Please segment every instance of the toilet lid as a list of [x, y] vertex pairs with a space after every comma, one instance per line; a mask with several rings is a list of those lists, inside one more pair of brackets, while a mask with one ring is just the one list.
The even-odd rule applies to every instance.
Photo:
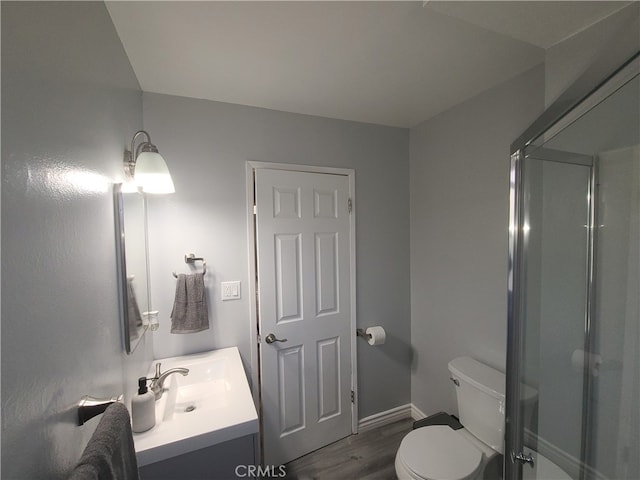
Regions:
[[482, 453], [458, 433], [447, 426], [427, 426], [412, 431], [402, 441], [397, 455], [407, 469], [417, 476], [427, 480], [464, 480], [474, 474], [481, 465], [482, 459]]

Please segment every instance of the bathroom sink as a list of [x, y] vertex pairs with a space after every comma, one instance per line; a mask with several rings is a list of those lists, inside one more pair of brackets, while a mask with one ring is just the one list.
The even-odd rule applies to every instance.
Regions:
[[[177, 394], [173, 408], [166, 408], [164, 420], [171, 419], [173, 414], [191, 413], [198, 409], [215, 409], [227, 406], [229, 405], [228, 393], [229, 391], [229, 385], [222, 381], [208, 382], [202, 385], [191, 385], [179, 386], [177, 389]], [[201, 391], [204, 387], [205, 391]]]
[[[229, 373], [229, 360], [227, 356], [218, 355], [219, 359], [212, 355], [198, 355], [197, 358], [191, 358], [180, 365], [190, 370], [188, 376], [173, 375], [169, 378], [170, 382], [163, 396], [167, 400], [158, 406], [159, 416], [163, 422], [173, 420], [175, 415], [192, 414], [197, 410], [214, 410], [229, 406], [233, 392], [231, 383], [227, 380]], [[161, 361], [164, 367], [165, 361]]]
[[156, 401], [156, 426], [146, 432], [134, 434], [134, 439], [139, 467], [145, 465], [258, 432], [258, 418], [237, 346], [198, 354], [156, 360], [152, 363], [162, 362], [162, 371], [180, 367], [189, 369], [189, 374], [185, 376], [175, 374], [168, 377], [162, 397]]

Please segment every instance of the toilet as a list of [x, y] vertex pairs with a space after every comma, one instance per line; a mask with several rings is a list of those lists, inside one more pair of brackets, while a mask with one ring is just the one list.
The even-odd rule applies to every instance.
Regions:
[[[433, 425], [417, 428], [403, 438], [395, 458], [395, 469], [399, 480], [473, 480], [482, 479], [485, 467], [494, 456], [504, 453], [504, 436], [505, 378], [504, 374], [469, 357], [459, 357], [448, 363], [451, 379], [455, 384], [460, 422], [463, 427], [456, 430], [447, 425]], [[531, 449], [527, 449], [535, 459], [535, 468], [523, 467], [523, 475], [526, 480], [572, 480], [568, 474], [544, 457]], [[536, 391], [526, 386], [525, 397], [536, 397]]]

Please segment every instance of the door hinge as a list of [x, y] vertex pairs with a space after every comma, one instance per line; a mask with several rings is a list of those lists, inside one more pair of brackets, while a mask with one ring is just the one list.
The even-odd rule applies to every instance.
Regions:
[[352, 205], [352, 200], [350, 197], [348, 200], [348, 212], [351, 213], [352, 211], [353, 203]]
[[256, 215], [257, 213], [257, 205], [253, 205], [253, 214]]
[[355, 403], [355, 393], [352, 389], [351, 392], [350, 396], [351, 400], [351, 403]]

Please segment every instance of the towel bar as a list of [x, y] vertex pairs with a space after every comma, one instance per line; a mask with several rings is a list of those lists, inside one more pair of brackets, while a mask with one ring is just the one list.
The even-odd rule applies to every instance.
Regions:
[[[202, 263], [203, 268], [202, 275], [204, 276], [206, 273], [206, 262], [204, 258], [202, 257], [195, 257], [195, 254], [191, 253], [189, 254], [184, 256], [185, 262], [185, 263], [190, 264], [195, 264], [196, 261], [201, 261]], [[172, 275], [176, 278], [178, 278], [178, 275], [174, 272], [172, 272]]]
[[97, 398], [86, 395], [82, 398], [78, 404], [78, 425], [80, 426], [90, 419], [104, 412], [109, 405], [118, 402], [122, 403], [123, 399], [123, 395], [122, 394], [116, 397], [106, 398]]

